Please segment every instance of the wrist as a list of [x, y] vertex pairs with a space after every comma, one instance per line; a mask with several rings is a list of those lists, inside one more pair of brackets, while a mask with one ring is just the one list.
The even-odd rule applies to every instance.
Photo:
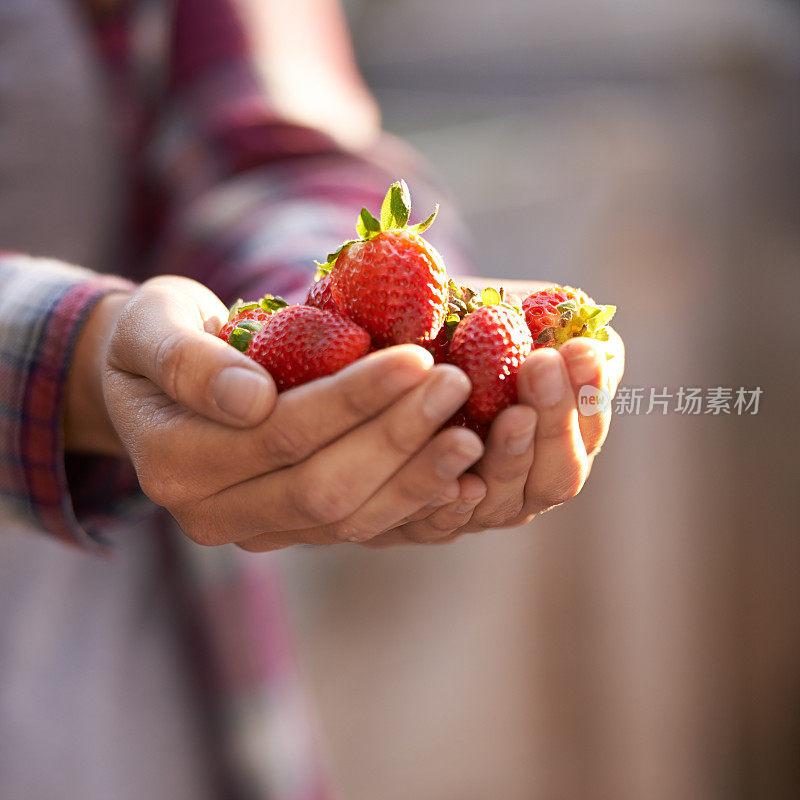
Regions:
[[103, 392], [103, 377], [109, 340], [113, 333], [119, 316], [131, 294], [123, 292], [112, 292], [99, 299], [89, 314], [79, 333], [74, 349], [65, 387], [64, 404], [64, 433], [65, 449], [71, 452], [92, 453], [100, 455], [123, 456], [125, 452], [108, 415]]

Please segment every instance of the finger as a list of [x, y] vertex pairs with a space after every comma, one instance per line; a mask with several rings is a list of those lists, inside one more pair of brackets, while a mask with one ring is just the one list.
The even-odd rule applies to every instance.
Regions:
[[578, 399], [578, 421], [582, 439], [587, 455], [596, 452], [601, 446], [607, 435], [611, 417], [610, 396], [605, 397], [600, 393], [587, 392], [584, 387], [591, 387], [605, 392], [607, 379], [604, 366], [606, 361], [605, 352], [598, 344], [587, 338], [577, 338], [567, 342], [560, 348], [560, 352], [566, 363], [574, 396]]
[[423, 348], [413, 345], [402, 345], [375, 352], [357, 361], [338, 373], [295, 388], [280, 395], [273, 413], [263, 426], [249, 436], [246, 451], [263, 472], [301, 462], [355, 428], [376, 417], [407, 392], [418, 386], [428, 377], [433, 364], [432, 356]]
[[311, 528], [301, 531], [265, 533], [234, 543], [237, 547], [248, 552], [259, 553], [276, 551], [298, 545], [328, 546], [341, 543], [335, 539], [321, 528]]
[[429, 519], [403, 527], [404, 534], [411, 532], [410, 541], [428, 541], [446, 536], [469, 519], [472, 510], [485, 494], [485, 486], [479, 477], [462, 474], [479, 459], [484, 449], [480, 440], [473, 432], [460, 428], [451, 428], [441, 433], [417, 456], [410, 461], [354, 514], [338, 523], [289, 534], [265, 534], [254, 537], [241, 544], [244, 550], [259, 551], [274, 549], [291, 538], [307, 543], [328, 544], [345, 541], [365, 542], [393, 529], [412, 513], [424, 507]]
[[429, 542], [429, 544], [438, 545], [443, 545], [451, 543], [460, 539], [467, 533], [466, 526], [465, 526], [454, 531], [449, 535], [437, 540]]
[[484, 527], [501, 527], [512, 522], [522, 510], [525, 499], [525, 489], [534, 456], [534, 437], [537, 419], [535, 410], [529, 406], [517, 405], [508, 408], [501, 412], [491, 425], [486, 444], [486, 451], [476, 470], [486, 483], [487, 491], [485, 498], [475, 510], [471, 521]]
[[[402, 545], [416, 545], [422, 543], [408, 537], [405, 532], [405, 526], [389, 531], [364, 542], [359, 543], [359, 546], [366, 547], [373, 549], [384, 549], [395, 546]], [[463, 535], [460, 529], [452, 532], [438, 539], [428, 541], [423, 543], [438, 545], [454, 541], [458, 539]]]
[[395, 527], [411, 514], [426, 506], [432, 511], [438, 505], [449, 505], [459, 500], [461, 488], [458, 480], [483, 454], [483, 446], [478, 436], [471, 431], [461, 428], [450, 428], [440, 433], [416, 456], [409, 461], [360, 508], [351, 516], [335, 525], [335, 538], [350, 541], [364, 541]]
[[466, 480], [458, 500], [433, 511], [426, 519], [406, 523], [399, 530], [407, 541], [424, 544], [437, 543], [456, 538], [460, 535], [459, 530], [469, 523], [475, 509], [485, 496], [487, 486], [476, 476], [468, 473], [464, 476]]
[[533, 353], [523, 365], [518, 376], [518, 393], [520, 402], [531, 406], [537, 411], [537, 425], [534, 445], [536, 454], [525, 489], [525, 504], [523, 515], [528, 516], [563, 502], [577, 494], [582, 486], [587, 473], [587, 458], [580, 431], [576, 406], [564, 360], [557, 350], [544, 348]]
[[[274, 548], [275, 541], [284, 541], [287, 535], [297, 535], [302, 541], [325, 544], [347, 541], [367, 542], [395, 528], [410, 513], [426, 505], [428, 515], [435, 516], [434, 506], [441, 511], [443, 505], [461, 508], [465, 503], [460, 498], [460, 484], [457, 477], [478, 460], [483, 450], [482, 444], [476, 434], [463, 429], [450, 429], [440, 434], [416, 457], [407, 464], [353, 515], [337, 523], [281, 536], [266, 534], [249, 539], [244, 549]], [[472, 476], [479, 485], [477, 491], [469, 480], [467, 493], [477, 494], [477, 500], [468, 499], [469, 512], [484, 494], [482, 483], [476, 476]], [[433, 537], [447, 535], [460, 523], [451, 528], [431, 528]], [[460, 511], [458, 519], [463, 521], [465, 511]]]
[[359, 543], [359, 546], [375, 549], [384, 549], [390, 547], [401, 545], [410, 545], [415, 543], [406, 538], [403, 533], [401, 527], [386, 532], [366, 541]]
[[453, 502], [443, 498], [420, 509], [403, 520], [403, 524], [423, 520], [440, 511], [451, 507], [454, 508], [465, 505], [472, 504], [474, 498], [482, 500], [486, 493], [486, 486], [483, 480], [473, 472], [466, 472], [458, 479], [459, 489], [458, 497]]
[[227, 313], [218, 298], [201, 284], [184, 278], [167, 276], [147, 281], [134, 295], [121, 314], [109, 347], [109, 363], [112, 368], [146, 377], [176, 402], [209, 419], [236, 427], [250, 427], [263, 421], [274, 407], [277, 392], [274, 382], [265, 370], [215, 335]]
[[[301, 462], [355, 427], [378, 415], [406, 392], [423, 382], [434, 362], [428, 351], [413, 345], [402, 345], [377, 352], [357, 361], [340, 372], [281, 393], [269, 418], [259, 426], [245, 430], [231, 430], [228, 426], [214, 425], [195, 416], [183, 419], [179, 423], [159, 426], [156, 448], [161, 452], [182, 453], [192, 465], [203, 464], [202, 471], [186, 468], [183, 483], [193, 484], [195, 475], [202, 475], [203, 497], [254, 477]], [[173, 406], [158, 413], [175, 423]]]
[[[467, 472], [459, 478], [460, 491], [458, 499], [451, 503], [447, 503], [437, 507], [428, 507], [411, 516], [402, 525], [359, 544], [369, 547], [382, 548], [399, 544], [415, 544], [421, 541], [428, 543], [439, 543], [454, 540], [461, 537], [463, 528], [469, 521], [474, 509], [485, 496], [486, 486], [480, 477], [471, 472]], [[414, 523], [427, 521], [430, 517], [432, 521], [430, 528], [419, 527], [412, 532]]]
[[214, 516], [216, 528], [227, 527], [227, 540], [240, 541], [268, 530], [294, 530], [329, 525], [347, 518], [359, 508], [408, 461], [415, 456], [443, 424], [465, 401], [469, 394], [470, 384], [463, 372], [448, 364], [433, 367], [424, 383], [402, 397], [382, 414], [360, 426], [298, 465], [249, 480], [216, 494], [207, 511]]

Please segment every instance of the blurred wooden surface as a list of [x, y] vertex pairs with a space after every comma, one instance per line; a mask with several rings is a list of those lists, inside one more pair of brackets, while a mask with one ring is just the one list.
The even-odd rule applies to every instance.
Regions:
[[628, 350], [628, 387], [762, 386], [762, 407], [757, 417], [620, 416], [580, 498], [523, 529], [476, 536], [449, 546], [374, 552], [355, 548], [282, 554], [309, 671], [345, 800], [550, 800], [719, 800], [800, 797], [800, 537], [797, 457], [800, 348], [795, 320], [800, 284], [800, 131], [797, 5], [764, 2], [590, 3], [463, 2], [409, 0], [350, 4], [361, 60], [383, 105], [388, 124], [422, 149], [451, 188], [473, 230], [478, 264], [486, 274], [551, 278], [584, 286], [600, 301], [616, 303]]

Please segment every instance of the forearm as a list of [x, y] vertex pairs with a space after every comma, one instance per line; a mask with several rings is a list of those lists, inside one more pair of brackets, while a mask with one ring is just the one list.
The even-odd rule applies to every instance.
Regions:
[[[313, 277], [315, 260], [323, 257], [353, 233], [353, 209], [379, 204], [388, 185], [400, 175], [408, 179], [423, 207], [444, 200], [440, 191], [424, 191], [427, 169], [407, 147], [385, 135], [381, 139], [378, 110], [357, 70], [338, 0], [303, 0], [297, 5], [268, 0], [166, 0], [162, 3], [110, 0], [102, 8], [82, 0], [83, 4], [98, 11], [93, 16], [99, 47], [130, 124], [125, 142], [131, 172], [154, 213], [135, 220], [136, 242], [129, 252], [128, 274], [141, 281], [158, 274], [179, 274], [201, 281], [225, 301], [266, 292], [300, 300]], [[446, 232], [449, 214], [443, 214], [435, 238], [456, 273], [469, 259], [458, 258]], [[138, 42], [139, 33], [162, 25], [161, 48]], [[170, 76], [157, 90], [141, 76]], [[127, 51], [119, 54], [120, 31], [125, 31]]]
[[130, 296], [128, 292], [115, 292], [100, 299], [90, 313], [78, 336], [67, 376], [64, 401], [64, 443], [66, 451], [71, 452], [115, 456], [122, 456], [125, 452], [110, 421], [104, 400], [102, 381], [107, 345], [121, 311]]

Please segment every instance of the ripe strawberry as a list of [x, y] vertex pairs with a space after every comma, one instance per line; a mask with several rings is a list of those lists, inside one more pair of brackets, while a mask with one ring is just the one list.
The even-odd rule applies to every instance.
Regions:
[[[457, 325], [450, 344], [449, 361], [463, 370], [472, 382], [472, 392], [463, 409], [465, 416], [478, 423], [488, 423], [504, 408], [517, 400], [516, 378], [520, 367], [531, 351], [533, 344], [530, 333], [520, 312], [509, 305], [487, 303], [466, 315]], [[482, 293], [487, 299], [502, 298], [495, 290], [487, 290]]]
[[464, 411], [458, 411], [446, 424], [444, 427], [463, 427], [474, 431], [481, 439], [485, 441], [488, 435], [490, 424], [487, 422], [478, 422], [464, 413]]
[[608, 333], [605, 329], [617, 309], [613, 306], [599, 306], [581, 290], [570, 287], [554, 286], [534, 293], [525, 298], [522, 304], [522, 309], [536, 349], [543, 347], [558, 347], [569, 339], [580, 336], [593, 338], [603, 341], [608, 341]]
[[427, 347], [434, 359], [434, 363], [447, 363], [449, 358], [450, 340], [451, 334], [446, 325], [447, 324], [443, 324], [434, 340]]
[[281, 391], [336, 372], [367, 353], [370, 348], [370, 338], [368, 333], [353, 322], [340, 315], [305, 305], [296, 305], [287, 307], [275, 313], [253, 337], [247, 349], [247, 354], [269, 371]]
[[346, 241], [339, 250], [328, 257], [328, 263], [319, 265], [323, 271], [329, 271], [332, 297], [343, 313], [368, 331], [377, 347], [409, 342], [424, 344], [435, 339], [445, 317], [447, 297], [447, 277], [442, 257], [421, 235], [434, 221], [438, 209], [424, 222], [409, 227], [410, 203], [408, 188], [402, 180], [391, 186], [382, 205], [380, 221], [374, 218], [367, 209], [362, 209], [357, 225], [358, 240]]
[[218, 333], [219, 337], [242, 352], [246, 351], [252, 337], [267, 321], [277, 310], [288, 305], [282, 298], [266, 295], [261, 300], [246, 303], [240, 299], [230, 308], [228, 320]]
[[332, 296], [330, 284], [330, 274], [318, 278], [310, 288], [306, 297], [305, 304], [317, 308], [335, 313], [341, 313], [338, 306]]

